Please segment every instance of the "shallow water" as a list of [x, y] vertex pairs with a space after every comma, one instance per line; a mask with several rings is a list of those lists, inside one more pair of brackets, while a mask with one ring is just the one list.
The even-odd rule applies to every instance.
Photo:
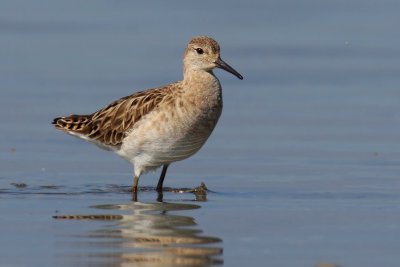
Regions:
[[[321, 262], [350, 266], [398, 266], [400, 246], [400, 178], [400, 104], [400, 36], [398, 32], [400, 3], [396, 1], [251, 1], [184, 3], [176, 1], [155, 4], [124, 1], [4, 1], [0, 3], [0, 210], [0, 266], [89, 266], [93, 265], [196, 266], [224, 265], [229, 266], [314, 266]], [[221, 43], [223, 59], [245, 76], [243, 81], [220, 70], [216, 71], [224, 88], [224, 111], [216, 130], [203, 149], [192, 158], [172, 165], [168, 172], [165, 185], [172, 188], [193, 187], [204, 181], [212, 191], [201, 201], [190, 193], [164, 192], [163, 204], [157, 201], [157, 194], [151, 190], [139, 191], [137, 203], [133, 201], [127, 189], [131, 182], [132, 167], [114, 155], [54, 130], [50, 124], [53, 117], [73, 113], [89, 113], [117, 98], [138, 90], [162, 85], [181, 78], [181, 58], [185, 44], [193, 35], [209, 34]], [[140, 186], [156, 186], [159, 172], [141, 177]], [[80, 218], [56, 219], [52, 216], [81, 215]]]

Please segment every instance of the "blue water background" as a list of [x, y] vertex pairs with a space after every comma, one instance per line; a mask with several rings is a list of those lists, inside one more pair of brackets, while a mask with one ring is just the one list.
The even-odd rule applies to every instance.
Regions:
[[[27, 1], [3, 0], [0, 4], [0, 246], [0, 265], [19, 266], [55, 266], [61, 253], [77, 248], [67, 242], [71, 236], [103, 227], [107, 222], [60, 222], [51, 218], [57, 213], [90, 213], [92, 204], [130, 203], [129, 193], [90, 194], [95, 190], [106, 191], [109, 185], [130, 185], [132, 167], [114, 155], [54, 130], [50, 124], [54, 117], [75, 113], [90, 113], [114, 100], [138, 90], [160, 86], [182, 78], [181, 60], [185, 45], [194, 35], [205, 34], [213, 37], [221, 44], [221, 57], [244, 76], [243, 82], [228, 73], [216, 69], [224, 90], [224, 111], [217, 128], [203, 149], [190, 159], [171, 165], [165, 185], [173, 187], [193, 187], [204, 181], [213, 192], [199, 209], [177, 212], [194, 218], [204, 234], [222, 239], [224, 266], [313, 266], [319, 262], [329, 262], [347, 266], [399, 266], [400, 236], [400, 64], [400, 1], [348, 1], [158, 1]], [[159, 173], [151, 173], [141, 178], [141, 185], [155, 186]], [[166, 194], [167, 200], [180, 202], [192, 196]], [[155, 192], [138, 195], [144, 201], [155, 201]], [[81, 246], [86, 253], [98, 252], [98, 246]], [[60, 191], [41, 188], [49, 185], [61, 186]], [[10, 183], [26, 183], [28, 188], [16, 188]], [[59, 191], [78, 195], [52, 194]]]

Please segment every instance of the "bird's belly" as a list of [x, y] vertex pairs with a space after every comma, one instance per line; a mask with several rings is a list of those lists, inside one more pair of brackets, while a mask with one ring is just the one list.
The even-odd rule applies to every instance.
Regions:
[[142, 151], [149, 157], [149, 165], [161, 165], [185, 159], [191, 156], [197, 152], [203, 145], [208, 138], [201, 136], [191, 136], [182, 139], [166, 138], [161, 138], [160, 142], [153, 142], [142, 147]]
[[136, 131], [131, 133], [124, 141], [120, 149], [117, 153], [121, 156], [136, 166], [141, 166], [144, 171], [159, 167], [159, 166], [188, 158], [197, 152], [204, 144], [210, 135], [216, 123], [210, 123], [205, 128], [201, 124], [194, 127], [178, 125], [169, 125], [163, 124], [152, 127], [141, 127]]

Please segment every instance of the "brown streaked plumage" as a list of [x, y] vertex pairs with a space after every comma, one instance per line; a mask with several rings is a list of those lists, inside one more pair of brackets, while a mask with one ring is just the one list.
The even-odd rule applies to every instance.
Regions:
[[192, 39], [187, 46], [184, 55], [184, 80], [161, 87], [135, 93], [118, 100], [90, 115], [72, 115], [64, 117], [55, 118], [53, 123], [57, 129], [91, 142], [107, 150], [112, 150], [133, 164], [135, 168], [134, 184], [132, 190], [136, 192], [139, 178], [141, 174], [164, 165], [164, 167], [156, 189], [161, 193], [163, 183], [168, 166], [173, 162], [187, 158], [197, 152], [207, 140], [216, 125], [222, 110], [222, 89], [218, 80], [212, 71], [216, 67], [223, 69], [242, 79], [242, 76], [220, 58], [220, 48], [217, 42], [210, 37], [199, 36]]
[[74, 135], [81, 135], [95, 143], [101, 144], [101, 146], [108, 146], [111, 148], [119, 148], [123, 140], [131, 127], [144, 116], [155, 108], [163, 99], [167, 99], [173, 83], [164, 87], [138, 92], [115, 101], [106, 107], [90, 115], [72, 115], [65, 117], [55, 118], [53, 123], [57, 129], [61, 130]]

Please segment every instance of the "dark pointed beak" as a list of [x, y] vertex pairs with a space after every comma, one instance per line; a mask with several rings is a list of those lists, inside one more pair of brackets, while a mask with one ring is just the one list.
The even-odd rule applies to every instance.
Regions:
[[226, 63], [220, 58], [218, 58], [215, 62], [215, 63], [217, 67], [222, 69], [234, 75], [240, 79], [242, 80], [243, 78], [244, 77], [240, 74], [234, 69], [229, 65]]

